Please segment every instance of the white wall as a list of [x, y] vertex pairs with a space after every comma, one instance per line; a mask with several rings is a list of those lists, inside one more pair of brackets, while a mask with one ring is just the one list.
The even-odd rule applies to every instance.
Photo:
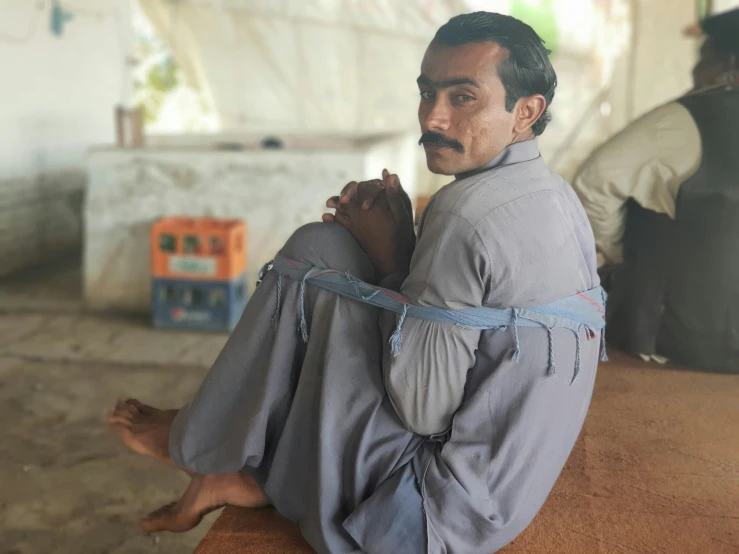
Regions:
[[735, 8], [739, 8], [739, 0], [713, 0], [712, 4], [712, 8], [713, 12], [717, 14]]
[[50, 32], [50, 1], [4, 0], [0, 3], [0, 70], [2, 74], [0, 92], [0, 275], [80, 247], [81, 236], [81, 201], [84, 184], [84, 163], [87, 150], [92, 144], [114, 142], [114, 106], [128, 100], [130, 86], [126, 63], [131, 41], [131, 21], [129, 0], [76, 0], [60, 4], [74, 13], [74, 18], [65, 25], [63, 36], [57, 37]]
[[[684, 95], [692, 86], [691, 72], [697, 58], [700, 41], [683, 36], [683, 29], [696, 21], [695, 0], [631, 0], [622, 3], [627, 9], [629, 30], [627, 46], [613, 60], [613, 71], [600, 94], [574, 60], [555, 59], [554, 64], [559, 77], [559, 84], [553, 110], [555, 120], [550, 129], [555, 132], [564, 114], [566, 124], [580, 125], [580, 118], [590, 110], [590, 117], [584, 118], [576, 139], [572, 144], [567, 144], [548, 128], [542, 139], [542, 152], [551, 164], [551, 142], [559, 142], [562, 154], [556, 167], [550, 166], [568, 180], [572, 179], [581, 165], [595, 149], [632, 121], [656, 107]], [[596, 97], [603, 103], [591, 103]]]

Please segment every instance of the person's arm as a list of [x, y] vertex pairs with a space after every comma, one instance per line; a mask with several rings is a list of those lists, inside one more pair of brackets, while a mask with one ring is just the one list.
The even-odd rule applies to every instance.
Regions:
[[625, 203], [632, 198], [644, 208], [674, 217], [677, 194], [680, 186], [698, 170], [701, 162], [701, 144], [698, 129], [688, 110], [679, 103], [670, 103], [656, 109], [630, 124], [593, 153], [581, 167], [573, 182], [573, 186], [581, 201], [590, 221], [595, 238], [599, 266], [619, 264], [622, 260], [622, 240], [625, 224]]
[[[383, 367], [386, 389], [397, 414], [406, 428], [421, 435], [431, 435], [444, 432], [450, 427], [453, 415], [462, 403], [468, 370], [474, 365], [481, 332], [456, 325], [435, 323], [407, 317], [402, 326], [402, 343], [398, 356], [393, 357], [388, 341], [397, 327], [397, 315], [385, 311], [381, 316], [384, 345]], [[428, 219], [412, 259], [410, 273], [399, 290], [415, 304], [454, 309], [481, 306], [485, 297], [490, 260], [472, 224], [451, 213], [436, 213]], [[381, 283], [388, 288], [397, 287], [401, 277], [391, 275]]]
[[[482, 305], [490, 270], [489, 257], [474, 227], [458, 215], [437, 211], [424, 219], [424, 233], [416, 248], [409, 202], [396, 175], [383, 172], [383, 189], [372, 193], [373, 185], [351, 183], [344, 189], [343, 200], [337, 197], [329, 200], [327, 206], [337, 210], [336, 216], [325, 216], [323, 221], [336, 221], [349, 229], [373, 262], [384, 287], [400, 291], [414, 303], [445, 308], [457, 308]], [[389, 340], [397, 325], [397, 317], [390, 313], [382, 313], [381, 320], [385, 344], [383, 365], [386, 389], [398, 416], [408, 429], [422, 435], [431, 435], [446, 431], [450, 427], [452, 417], [462, 401], [467, 373], [473, 363], [481, 332], [455, 325], [432, 323], [407, 317], [402, 326], [402, 343], [399, 355], [394, 358], [390, 351]], [[367, 206], [363, 200], [370, 198]]]

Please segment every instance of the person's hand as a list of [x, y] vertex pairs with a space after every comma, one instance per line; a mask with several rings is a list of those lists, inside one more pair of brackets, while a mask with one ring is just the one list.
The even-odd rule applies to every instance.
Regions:
[[[337, 211], [341, 206], [354, 202], [358, 203], [364, 210], [370, 210], [379, 196], [384, 192], [384, 182], [379, 179], [375, 179], [361, 182], [352, 181], [345, 186], [340, 195], [329, 198], [326, 203], [326, 207]], [[328, 213], [323, 215], [323, 222], [336, 222], [335, 215]], [[388, 171], [385, 169], [383, 175]]]
[[[384, 192], [386, 183], [392, 177], [399, 180], [397, 176], [390, 173], [387, 169], [383, 169], [382, 176], [382, 180], [378, 179], [359, 182], [353, 181], [347, 184], [342, 190], [340, 196], [334, 196], [328, 199], [326, 203], [326, 207], [334, 210], [338, 210], [342, 206], [354, 201], [360, 205], [363, 210], [370, 210], [379, 196]], [[404, 203], [411, 218], [413, 218], [412, 206], [410, 198], [400, 186]], [[336, 222], [335, 214], [325, 213], [322, 218], [324, 222]]]
[[349, 230], [365, 251], [375, 267], [380, 280], [392, 274], [408, 275], [411, 257], [415, 246], [415, 237], [410, 200], [401, 185], [398, 177], [385, 170], [383, 174], [383, 189], [378, 192], [373, 184], [371, 205], [367, 206], [368, 197], [362, 195], [359, 186], [356, 193], [343, 202], [340, 199], [334, 220]]

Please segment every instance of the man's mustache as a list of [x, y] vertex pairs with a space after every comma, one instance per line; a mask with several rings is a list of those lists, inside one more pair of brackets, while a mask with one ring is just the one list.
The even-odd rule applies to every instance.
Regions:
[[435, 132], [430, 131], [423, 133], [419, 141], [419, 145], [427, 145], [451, 148], [461, 153], [464, 153], [464, 146], [459, 142]]

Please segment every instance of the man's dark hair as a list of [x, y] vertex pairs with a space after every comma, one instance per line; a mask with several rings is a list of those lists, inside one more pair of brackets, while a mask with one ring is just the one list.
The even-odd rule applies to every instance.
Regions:
[[530, 26], [515, 18], [501, 14], [483, 11], [455, 16], [438, 30], [431, 44], [449, 46], [457, 46], [477, 42], [494, 42], [509, 51], [508, 58], [499, 64], [497, 71], [506, 92], [505, 108], [510, 113], [520, 98], [540, 94], [545, 97], [547, 109], [532, 127], [535, 136], [541, 135], [551, 120], [551, 116], [548, 109], [554, 97], [557, 80], [556, 74], [548, 58], [550, 51], [545, 48], [544, 42]]

